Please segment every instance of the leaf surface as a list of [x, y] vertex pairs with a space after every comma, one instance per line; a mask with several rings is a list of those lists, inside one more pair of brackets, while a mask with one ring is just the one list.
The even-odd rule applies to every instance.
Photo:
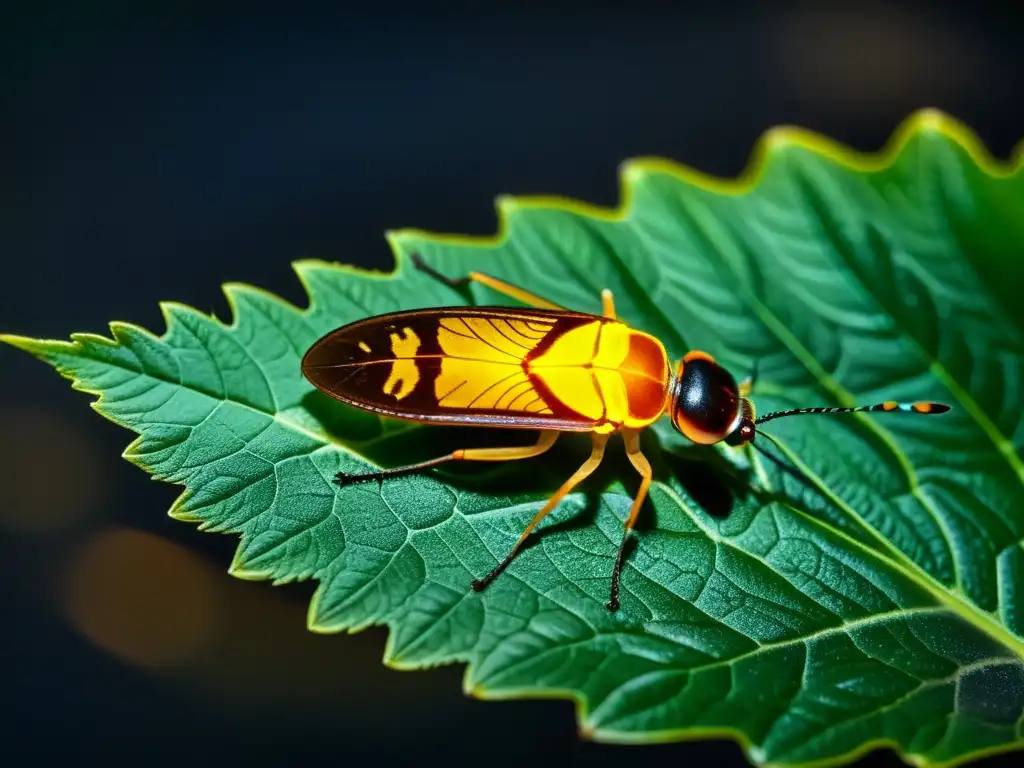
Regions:
[[[388, 624], [387, 663], [409, 669], [464, 661], [466, 691], [487, 699], [553, 694], [575, 699], [582, 733], [604, 741], [638, 742], [726, 736], [740, 740], [752, 762], [787, 765], [848, 760], [873, 747], [889, 745], [914, 764], [948, 764], [1024, 744], [1024, 422], [1024, 304], [1024, 172], [994, 163], [967, 130], [946, 116], [924, 111], [904, 124], [884, 153], [864, 156], [792, 128], [768, 133], [743, 179], [724, 183], [657, 159], [631, 162], [623, 168], [623, 207], [614, 212], [556, 199], [501, 199], [499, 236], [475, 239], [404, 230], [388, 235], [398, 261], [394, 274], [370, 273], [321, 262], [295, 264], [310, 304], [303, 310], [250, 286], [225, 286], [234, 317], [230, 326], [178, 304], [164, 304], [168, 330], [161, 337], [126, 323], [111, 323], [112, 338], [76, 333], [69, 342], [3, 337], [53, 365], [79, 389], [97, 395], [97, 411], [139, 434], [124, 455], [159, 479], [185, 486], [170, 514], [212, 531], [241, 535], [231, 572], [243, 578], [320, 582], [308, 615], [311, 628], [322, 633]], [[613, 289], [620, 318], [662, 339], [674, 360], [691, 348], [706, 349], [741, 378], [757, 367], [756, 403], [761, 413], [786, 407], [927, 399], [949, 402], [955, 409], [939, 419], [886, 415], [798, 418], [772, 422], [764, 447], [803, 472], [803, 482], [749, 450], [691, 447], [662, 422], [643, 441], [657, 478], [623, 576], [623, 608], [614, 616], [604, 608], [612, 563], [637, 480], [626, 462], [614, 459], [564, 503], [508, 570], [482, 595], [468, 589], [500, 560], [540, 504], [584, 458], [587, 444], [569, 437], [549, 457], [518, 465], [454, 470], [338, 489], [333, 474], [431, 457], [452, 448], [512, 442], [508, 435], [405, 425], [341, 406], [314, 391], [298, 370], [302, 353], [327, 330], [368, 315], [435, 305], [514, 303], [478, 285], [463, 294], [412, 270], [407, 256], [416, 251], [446, 275], [485, 270], [571, 308], [600, 313], [600, 289]]]

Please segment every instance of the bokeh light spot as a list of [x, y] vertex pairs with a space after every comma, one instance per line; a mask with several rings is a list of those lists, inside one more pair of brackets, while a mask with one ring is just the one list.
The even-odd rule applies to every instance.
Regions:
[[127, 529], [107, 529], [88, 540], [74, 555], [62, 586], [65, 608], [73, 626], [96, 645], [129, 663], [149, 667], [179, 664], [199, 653], [212, 637], [216, 613], [216, 584], [208, 567], [200, 558], [182, 547], [153, 534]]
[[3, 490], [3, 499], [0, 503], [0, 527], [20, 533], [45, 534], [65, 529], [80, 521], [98, 506], [102, 489], [101, 468], [95, 456], [96, 448], [89, 440], [56, 416], [42, 409], [10, 406], [0, 411], [1, 434], [0, 447], [0, 486]]

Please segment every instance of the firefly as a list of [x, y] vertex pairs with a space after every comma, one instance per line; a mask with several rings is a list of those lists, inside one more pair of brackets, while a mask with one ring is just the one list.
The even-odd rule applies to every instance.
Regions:
[[935, 402], [888, 402], [854, 407], [811, 407], [777, 411], [758, 417], [750, 399], [751, 379], [739, 382], [708, 353], [692, 349], [673, 367], [663, 343], [617, 318], [611, 290], [601, 292], [602, 315], [566, 309], [522, 288], [477, 271], [455, 280], [444, 276], [413, 253], [410, 260], [417, 269], [452, 287], [479, 283], [526, 306], [520, 307], [489, 306], [427, 308], [368, 317], [335, 329], [313, 344], [302, 359], [301, 372], [320, 392], [354, 407], [384, 416], [413, 422], [538, 431], [536, 443], [502, 448], [464, 448], [423, 462], [361, 474], [337, 473], [337, 485], [390, 478], [460, 461], [498, 462], [530, 459], [548, 451], [563, 432], [590, 433], [591, 454], [534, 515], [504, 559], [470, 586], [480, 592], [505, 569], [539, 523], [601, 463], [611, 435], [621, 434], [627, 457], [642, 479], [629, 512], [610, 577], [609, 611], [619, 610], [619, 584], [626, 545], [652, 481], [652, 468], [641, 450], [640, 434], [664, 415], [681, 434], [696, 444], [741, 446], [755, 441], [759, 426], [776, 419], [801, 415], [884, 411], [930, 416], [948, 411], [950, 406]]

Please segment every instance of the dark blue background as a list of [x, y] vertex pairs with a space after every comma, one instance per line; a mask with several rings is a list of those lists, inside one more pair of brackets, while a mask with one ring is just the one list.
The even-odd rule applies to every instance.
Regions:
[[[864, 150], [880, 148], [896, 125], [917, 107], [938, 106], [970, 124], [997, 155], [1005, 157], [1024, 132], [1020, 109], [1024, 68], [1012, 17], [911, 6], [897, 12], [869, 2], [842, 13], [794, 3], [770, 12], [764, 4], [630, 6], [631, 10], [584, 10], [409, 13], [375, 4], [376, 13], [232, 13], [201, 4], [143, 16], [130, 4], [91, 3], [88, 11], [30, 6], [0, 21], [0, 331], [63, 339], [73, 331], [103, 332], [112, 318], [163, 331], [157, 301], [171, 299], [228, 317], [221, 283], [249, 282], [304, 304], [290, 261], [310, 256], [387, 269], [391, 256], [381, 233], [399, 227], [483, 234], [495, 230], [493, 198], [502, 193], [549, 193], [614, 204], [619, 162], [633, 155], [663, 155], [717, 175], [741, 171], [759, 134], [776, 123], [798, 123]], [[26, 354], [4, 347], [0, 352], [0, 444], [6, 509], [0, 530], [0, 690], [7, 712], [0, 721], [4, 755], [90, 760], [122, 753], [148, 765], [183, 759], [194, 765], [230, 761], [256, 765], [449, 758], [486, 764], [526, 760], [742, 762], [739, 749], [729, 741], [631, 749], [578, 742], [570, 704], [563, 702], [480, 703], [462, 697], [460, 668], [401, 674], [381, 666], [384, 632], [320, 638], [304, 631], [308, 584], [284, 588], [234, 581], [224, 573], [236, 542], [166, 518], [176, 492], [118, 458], [132, 436], [93, 413], [82, 395]], [[77, 632], [64, 607], [79, 548], [110, 525], [145, 530], [199, 555], [220, 596], [217, 647], [158, 669], [122, 660]], [[144, 624], [176, 587], [139, 584], [120, 609], [127, 623]], [[23, 522], [49, 504], [65, 507], [63, 522], [27, 532]], [[146, 569], [146, 562], [111, 566], [120, 589]], [[899, 763], [889, 754], [871, 762]]]

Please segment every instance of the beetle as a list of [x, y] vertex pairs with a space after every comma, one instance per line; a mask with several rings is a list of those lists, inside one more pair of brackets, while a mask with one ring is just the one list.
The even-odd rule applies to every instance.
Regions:
[[538, 510], [503, 560], [491, 572], [470, 584], [475, 591], [481, 591], [506, 568], [526, 539], [545, 516], [601, 463], [610, 435], [621, 433], [628, 458], [642, 480], [624, 524], [624, 531], [611, 574], [609, 610], [619, 609], [619, 583], [626, 544], [652, 481], [652, 468], [641, 450], [640, 433], [666, 414], [675, 428], [693, 443], [740, 446], [754, 441], [758, 425], [785, 416], [880, 411], [939, 415], [950, 407], [936, 402], [905, 403], [890, 401], [870, 406], [801, 408], [774, 412], [757, 418], [749, 396], [752, 379], [740, 383], [706, 351], [689, 351], [672, 369], [666, 349], [658, 339], [617, 319], [612, 291], [602, 290], [602, 315], [572, 311], [507, 282], [477, 271], [452, 280], [426, 264], [418, 253], [410, 257], [415, 268], [454, 288], [476, 282], [528, 306], [465, 306], [417, 309], [364, 318], [333, 330], [312, 345], [302, 359], [301, 372], [319, 391], [351, 406], [388, 417], [421, 423], [539, 430], [536, 443], [504, 448], [466, 448], [423, 462], [362, 474], [337, 473], [335, 483], [342, 485], [418, 472], [452, 461], [511, 461], [536, 457], [548, 451], [562, 432], [591, 433], [591, 455]]

